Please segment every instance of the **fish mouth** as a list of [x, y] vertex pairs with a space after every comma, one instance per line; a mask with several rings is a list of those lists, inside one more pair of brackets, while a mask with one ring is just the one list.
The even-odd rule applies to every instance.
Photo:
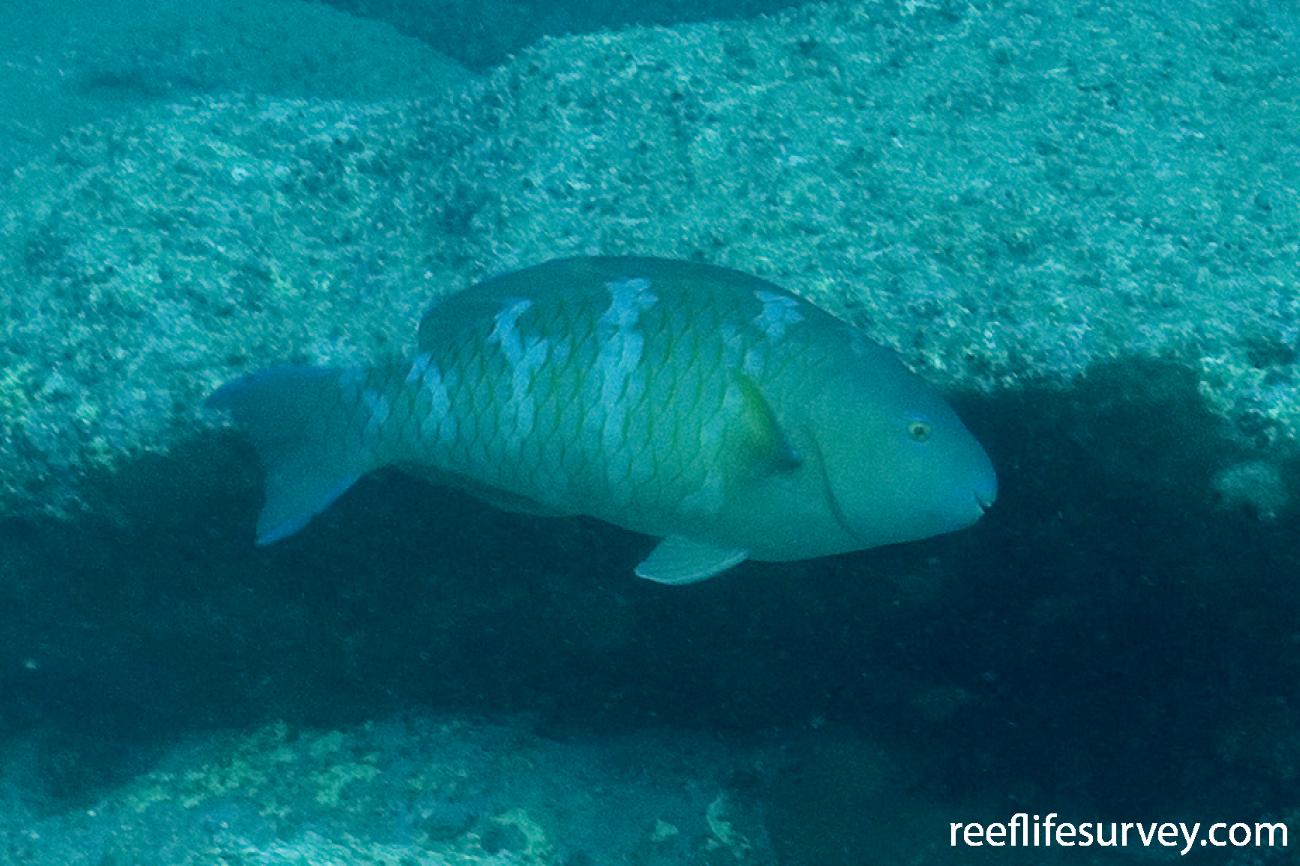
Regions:
[[978, 478], [973, 486], [972, 496], [982, 515], [992, 508], [998, 497], [999, 488], [997, 476], [988, 458], [984, 455], [985, 472]]

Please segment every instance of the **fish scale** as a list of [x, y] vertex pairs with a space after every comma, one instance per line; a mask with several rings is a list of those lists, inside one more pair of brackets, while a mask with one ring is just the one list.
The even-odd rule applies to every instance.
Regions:
[[228, 383], [211, 396], [211, 405], [230, 411], [251, 436], [267, 469], [267, 500], [258, 521], [259, 542], [268, 543], [295, 533], [361, 475], [383, 465], [398, 465], [442, 483], [457, 485], [501, 507], [544, 514], [587, 514], [663, 539], [637, 569], [639, 575], [667, 583], [686, 583], [716, 574], [747, 558], [779, 561], [851, 551], [956, 529], [974, 522], [996, 495], [996, 478], [986, 454], [939, 395], [848, 325], [768, 282], [727, 269], [662, 259], [597, 257], [559, 260], [497, 277], [440, 301], [422, 319], [415, 356], [352, 369], [274, 368]]

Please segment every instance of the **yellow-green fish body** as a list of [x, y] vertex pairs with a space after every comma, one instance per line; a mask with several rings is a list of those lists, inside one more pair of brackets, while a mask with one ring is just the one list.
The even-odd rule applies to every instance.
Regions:
[[649, 258], [562, 259], [488, 280], [438, 303], [423, 319], [414, 358], [382, 362], [368, 369], [275, 368], [237, 380], [213, 394], [212, 404], [229, 409], [249, 431], [267, 469], [267, 502], [258, 523], [259, 541], [270, 543], [296, 531], [365, 472], [392, 464], [470, 491], [502, 507], [547, 514], [586, 514], [666, 540], [637, 569], [640, 575], [672, 584], [702, 579], [745, 559], [795, 560], [923, 537], [970, 525], [996, 497], [996, 479], [987, 456], [943, 400], [892, 356], [844, 323], [766, 281], [713, 266]]

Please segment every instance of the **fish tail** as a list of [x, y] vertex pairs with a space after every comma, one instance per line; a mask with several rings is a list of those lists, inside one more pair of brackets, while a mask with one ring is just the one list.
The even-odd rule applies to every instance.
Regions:
[[367, 386], [367, 371], [360, 368], [330, 368], [286, 365], [257, 372], [224, 384], [207, 399], [208, 407], [229, 412], [251, 439], [265, 471], [265, 502], [257, 522], [257, 543], [265, 546], [295, 533], [332, 503], [362, 475], [386, 463], [379, 454], [377, 430], [385, 421], [387, 402], [381, 394]]

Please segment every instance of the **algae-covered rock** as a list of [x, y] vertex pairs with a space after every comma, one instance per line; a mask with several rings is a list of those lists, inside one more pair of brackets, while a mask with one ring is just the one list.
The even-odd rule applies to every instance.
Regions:
[[344, 14], [321, 4], [295, 0], [105, 0], [89, 6], [51, 2], [6, 4], [0, 36], [0, 152], [0, 178], [56, 141], [69, 128], [125, 113], [144, 104], [176, 100], [195, 94], [222, 92], [269, 94], [287, 97], [377, 100], [431, 96], [467, 78], [463, 68], [416, 40], [404, 37], [385, 25]]
[[490, 196], [474, 222], [494, 264], [522, 264], [566, 249], [636, 249], [723, 262], [774, 278], [872, 331], [938, 380], [966, 389], [1011, 389], [1038, 378], [1064, 382], [1099, 362], [1120, 358], [1172, 359], [1195, 370], [1212, 405], [1256, 434], [1293, 437], [1300, 417], [1299, 378], [1300, 151], [1289, 131], [1300, 121], [1300, 53], [1278, 19], [1247, 7], [1231, 17], [1216, 3], [1179, 4], [1173, 16], [1159, 3], [989, 4], [830, 4], [756, 22], [631, 31], [548, 42], [495, 74], [482, 101], [499, 131], [464, 158], [483, 169]]
[[1300, 78], [1285, 19], [1246, 7], [1234, 18], [1203, 2], [1163, 16], [1160, 2], [1053, 9], [1013, 1], [967, 5], [827, 4], [766, 18], [545, 40], [458, 99], [359, 103], [211, 97], [83, 129], [11, 183], [0, 222], [3, 346], [0, 494], [7, 514], [62, 512], [78, 498], [83, 470], [168, 444], [192, 427], [193, 408], [211, 385], [241, 370], [288, 359], [322, 361], [404, 349], [427, 300], [488, 273], [578, 251], [635, 252], [704, 259], [767, 275], [864, 327], [942, 385], [986, 394], [1044, 381], [1066, 386], [1094, 364], [1132, 358], [1172, 362], [1192, 371], [1201, 395], [1242, 440], [1261, 445], [1293, 438], [1300, 420], [1297, 147], [1286, 131], [1300, 123]]
[[[209, 388], [192, 374], [259, 350], [256, 329], [228, 326], [231, 311], [272, 311], [272, 354], [330, 343], [345, 326], [368, 332], [357, 296], [371, 291], [395, 245], [376, 236], [396, 231], [424, 233], [422, 212], [440, 220], [438, 198], [427, 209], [409, 178], [412, 167], [438, 164], [407, 151], [438, 146], [438, 138], [408, 113], [411, 99], [447, 99], [469, 81], [462, 67], [383, 25], [300, 0], [223, 3], [113, 1], [73, 15], [57, 4], [28, 4], [12, 11], [0, 33], [0, 176], [7, 180], [0, 218], [0, 421], [0, 512], [59, 514], [78, 499], [86, 472], [175, 441], [175, 420]], [[327, 301], [320, 262], [347, 260], [349, 289]], [[408, 298], [419, 277], [407, 272], [398, 282]], [[400, 328], [398, 317], [384, 309], [383, 329]], [[282, 326], [296, 318], [305, 326], [296, 338]], [[402, 267], [423, 274], [424, 261], [409, 257]], [[335, 304], [360, 308], [352, 323]]]
[[[1242, 720], [1296, 704], [1297, 518], [1297, 288], [1300, 85], [1294, 12], [1277, 3], [1160, 2], [1045, 4], [983, 1], [818, 4], [774, 18], [548, 39], [460, 90], [225, 90], [227, 78], [174, 74], [130, 112], [101, 113], [15, 172], [0, 201], [0, 724], [7, 733], [54, 720], [80, 734], [81, 749], [0, 777], [103, 800], [32, 811], [4, 791], [0, 858], [17, 863], [127, 863], [146, 844], [166, 862], [363, 862], [527, 862], [568, 855], [569, 861], [722, 864], [779, 850], [795, 863], [920, 850], [886, 827], [941, 827], [952, 798], [980, 800], [990, 812], [1079, 802], [1078, 814], [1161, 815], [1176, 791], [1225, 816], [1244, 803], [1294, 805], [1295, 726]], [[705, 259], [773, 278], [865, 328], [955, 395], [1000, 468], [1004, 495], [977, 530], [921, 545], [804, 564], [761, 565], [684, 593], [659, 593], [625, 574], [645, 541], [578, 521], [533, 521], [387, 475], [364, 482], [309, 532], [267, 550], [250, 545], [257, 498], [252, 456], [209, 438], [200, 402], [216, 383], [277, 361], [339, 362], [407, 349], [428, 300], [492, 272], [568, 253], [600, 251]], [[463, 761], [446, 758], [431, 727], [410, 737], [382, 727], [319, 735], [292, 725], [205, 743], [112, 783], [118, 740], [293, 715], [378, 715], [377, 707], [413, 703], [494, 711], [536, 707], [559, 727], [680, 725], [715, 731], [789, 731], [829, 716], [831, 735], [801, 741], [766, 792], [767, 843], [739, 774], [699, 773], [700, 753], [669, 767], [637, 736], [615, 751], [489, 733]], [[554, 801], [612, 835], [574, 848]], [[116, 57], [133, 91], [177, 58], [166, 50], [155, 67]], [[929, 836], [933, 862], [948, 862], [942, 836]]]
[[211, 389], [233, 371], [272, 360], [338, 360], [405, 343], [456, 246], [444, 230], [448, 196], [430, 192], [444, 157], [430, 152], [453, 147], [459, 132], [438, 126], [405, 104], [367, 104], [232, 97], [171, 106], [83, 130], [63, 140], [50, 162], [25, 169], [8, 189], [21, 204], [0, 215], [0, 317], [6, 325], [0, 352], [0, 405], [5, 409], [0, 447], [0, 498], [13, 510], [59, 512], [70, 502], [86, 469], [114, 465], [145, 450], [166, 448]]
[[[376, 866], [479, 864], [483, 866], [568, 866], [572, 864], [633, 862], [647, 866], [772, 863], [766, 833], [745, 792], [735, 792], [728, 779], [752, 757], [696, 736], [639, 734], [555, 741], [537, 736], [523, 719], [493, 723], [411, 716], [328, 732], [275, 723], [249, 732], [194, 736], [186, 744], [161, 751], [153, 769], [99, 792], [90, 808], [34, 799], [35, 789], [3, 790], [8, 806], [0, 816], [0, 856], [5, 863], [50, 866], [114, 863], [171, 866], [338, 864]], [[715, 856], [719, 801], [734, 801], [725, 819], [733, 843], [722, 858]], [[21, 750], [13, 747], [0, 756], [0, 766], [12, 774]], [[681, 829], [670, 837], [655, 836], [650, 828], [668, 823]]]

